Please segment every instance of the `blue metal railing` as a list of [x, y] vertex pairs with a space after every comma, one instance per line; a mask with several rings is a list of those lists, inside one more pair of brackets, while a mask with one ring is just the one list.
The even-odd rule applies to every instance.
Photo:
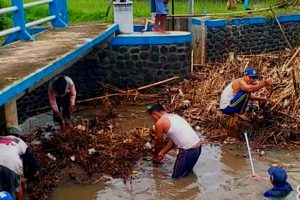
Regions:
[[[5, 43], [9, 43], [16, 40], [35, 40], [29, 32], [29, 28], [35, 26], [51, 21], [53, 27], [56, 28], [68, 27], [67, 6], [66, 0], [41, 0], [34, 2], [23, 4], [23, 0], [11, 0], [11, 5], [13, 6], [0, 9], [0, 14], [13, 13], [13, 23], [14, 27], [1, 31], [0, 32], [0, 37], [3, 36], [10, 35]], [[31, 8], [37, 6], [43, 5], [48, 3], [50, 16], [34, 21], [27, 23], [26, 24], [25, 9]]]

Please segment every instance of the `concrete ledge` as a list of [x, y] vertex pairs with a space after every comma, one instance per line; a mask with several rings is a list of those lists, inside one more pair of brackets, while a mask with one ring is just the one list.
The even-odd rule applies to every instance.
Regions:
[[202, 23], [200, 19], [193, 18], [192, 21], [192, 25], [201, 25]]
[[154, 32], [135, 33], [131, 34], [121, 34], [113, 38], [109, 43], [113, 46], [126, 46], [147, 45], [153, 45], [174, 44], [182, 44], [191, 43], [192, 39], [191, 33], [189, 32], [173, 31], [169, 33], [171, 34], [161, 34]]
[[281, 22], [289, 22], [300, 21], [300, 14], [295, 14], [291, 15], [283, 15], [278, 17], [278, 20]]
[[40, 69], [19, 81], [10, 86], [3, 89], [0, 93], [0, 106], [4, 104], [16, 96], [19, 95], [32, 86], [42, 80], [53, 74], [57, 71], [63, 69], [67, 65], [77, 60], [87, 53], [95, 46], [99, 44], [105, 40], [113, 34], [119, 31], [118, 25], [113, 25], [97, 37], [88, 41], [82, 45], [77, 48], [76, 50], [72, 51], [49, 65], [44, 67], [45, 68]]
[[222, 27], [226, 26], [227, 25], [227, 21], [224, 19], [220, 19], [216, 20], [209, 20], [205, 21], [205, 25], [207, 28]]
[[249, 24], [247, 25], [258, 24], [264, 24], [268, 22], [268, 19], [264, 17], [251, 17], [247, 18], [237, 18], [233, 19], [230, 21], [228, 21], [228, 24], [230, 25], [234, 25], [238, 26], [241, 25], [245, 25]]
[[[231, 20], [221, 19], [211, 20], [207, 20], [205, 23], [206, 27], [208, 28], [212, 28], [223, 27], [227, 25], [237, 25], [235, 26], [243, 25], [247, 25], [264, 24], [269, 22], [271, 20], [265, 17], [248, 17], [246, 18], [235, 18]], [[300, 21], [300, 14], [292, 14], [288, 15], [284, 15], [278, 16], [278, 20], [283, 23], [290, 22]], [[196, 18], [193, 18], [192, 20], [192, 24], [195, 26], [200, 25], [202, 24], [201, 20]]]

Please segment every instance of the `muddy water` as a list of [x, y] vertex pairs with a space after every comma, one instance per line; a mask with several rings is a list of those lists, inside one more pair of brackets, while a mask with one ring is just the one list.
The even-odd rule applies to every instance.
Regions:
[[[179, 180], [171, 180], [171, 175], [176, 153], [175, 151], [169, 152], [163, 165], [154, 165], [148, 161], [140, 161], [135, 167], [132, 180], [124, 184], [123, 180], [118, 179], [114, 179], [110, 181], [98, 183], [95, 185], [77, 185], [70, 183], [64, 185], [54, 190], [50, 200], [88, 200], [92, 199], [101, 200], [141, 200], [139, 199], [148, 200], [160, 199], [167, 200], [188, 199], [211, 200], [227, 200], [246, 199], [248, 200], [263, 199], [262, 193], [271, 186], [267, 172], [268, 168], [272, 162], [286, 164], [289, 177], [288, 180], [295, 190], [300, 182], [300, 151], [286, 152], [288, 151], [267, 151], [265, 155], [261, 157], [255, 152], [253, 152], [254, 165], [256, 171], [262, 178], [257, 181], [252, 179], [249, 160], [243, 156], [246, 152], [245, 148], [240, 148], [234, 145], [219, 145], [213, 146], [207, 145], [202, 148], [202, 153], [199, 160], [194, 168], [194, 172], [187, 177]], [[122, 129], [126, 130], [138, 126], [148, 126], [152, 124], [151, 120], [143, 111], [144, 107], [123, 107], [117, 108], [119, 113], [123, 116], [120, 124]], [[75, 113], [79, 115], [86, 117], [94, 115], [98, 109], [92, 109]], [[294, 192], [286, 198], [296, 200], [297, 192]], [[40, 116], [38, 121], [42, 121], [43, 117]], [[35, 119], [30, 123], [33, 127]]]

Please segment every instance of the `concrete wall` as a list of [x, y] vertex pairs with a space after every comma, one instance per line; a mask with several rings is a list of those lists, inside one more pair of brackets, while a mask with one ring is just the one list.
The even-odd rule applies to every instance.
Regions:
[[[225, 60], [228, 56], [229, 52], [233, 52], [236, 54], [255, 54], [265, 52], [281, 50], [289, 47], [275, 19], [269, 19], [262, 17], [256, 17], [254, 18], [241, 18], [229, 20], [222, 19], [220, 20], [208, 20], [203, 22], [207, 32], [206, 39], [206, 58], [207, 62], [215, 62]], [[278, 18], [284, 30], [291, 45], [294, 47], [300, 43], [300, 15], [279, 16]], [[201, 20], [194, 19], [193, 22], [194, 27], [199, 26], [202, 24]]]
[[[146, 35], [143, 37], [127, 39], [115, 37], [106, 47], [99, 46], [94, 48], [95, 49], [63, 73], [71, 77], [76, 85], [77, 94], [78, 99], [89, 98], [102, 95], [103, 91], [102, 83], [108, 83], [123, 89], [130, 89], [149, 84], [175, 76], [179, 76], [183, 78], [189, 77], [191, 70], [191, 34], [187, 33], [184, 35], [176, 37], [171, 36], [157, 37], [153, 38]], [[50, 109], [40, 109], [49, 105], [47, 93], [48, 81], [30, 93], [25, 95], [17, 101], [19, 123], [21, 123], [29, 117], [44, 112]]]

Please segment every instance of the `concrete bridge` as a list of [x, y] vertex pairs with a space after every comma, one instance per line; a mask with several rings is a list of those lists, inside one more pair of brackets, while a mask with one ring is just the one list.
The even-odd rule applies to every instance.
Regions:
[[[94, 80], [93, 85], [99, 81], [99, 76], [103, 74], [112, 74], [117, 83], [123, 81], [126, 88], [128, 83], [132, 82], [132, 77], [127, 77], [128, 81], [124, 80], [124, 73], [135, 74], [140, 77], [138, 84], [136, 81], [135, 85], [144, 84], [144, 80], [150, 82], [175, 75], [171, 73], [164, 73], [163, 69], [158, 71], [159, 63], [163, 62], [167, 64], [166, 71], [170, 71], [171, 68], [177, 68], [176, 74], [180, 73], [179, 66], [185, 66], [181, 68], [186, 70], [183, 74], [189, 73], [190, 63], [190, 56], [185, 56], [190, 54], [191, 33], [185, 32], [174, 32], [170, 35], [164, 36], [150, 32], [141, 34], [140, 30], [144, 27], [133, 27], [132, 10], [130, 15], [126, 18], [131, 24], [120, 23], [125, 16], [122, 8], [122, 13], [115, 13], [115, 21], [120, 22], [119, 24], [112, 24], [90, 23], [72, 25], [68, 25], [68, 21], [66, 0], [41, 0], [25, 4], [20, 0], [11, 0], [11, 6], [9, 7], [0, 9], [0, 14], [12, 13], [14, 27], [0, 32], [0, 36], [8, 36], [0, 49], [0, 133], [10, 128], [18, 127], [18, 112], [25, 112], [19, 107], [18, 103], [35, 109], [39, 107], [34, 101], [30, 100], [26, 104], [22, 104], [22, 100], [55, 76], [62, 73], [83, 59], [88, 60], [92, 60], [89, 55], [95, 53], [97, 58], [92, 63], [88, 62], [82, 67], [84, 71], [93, 70], [97, 70], [103, 66], [105, 70], [101, 71], [97, 76], [97, 80]], [[26, 22], [26, 10], [32, 7], [41, 5], [48, 4], [50, 16], [31, 22]], [[160, 58], [158, 53], [160, 45], [173, 45], [171, 58], [165, 57]], [[177, 50], [173, 44], [188, 45], [181, 47], [182, 61], [180, 61], [173, 55]], [[110, 53], [106, 53], [106, 58], [101, 57], [102, 52], [98, 53], [108, 44], [113, 47]], [[40, 27], [39, 25], [43, 24], [51, 21], [51, 27]], [[121, 6], [131, 6], [132, 2], [120, 2]], [[43, 95], [42, 99], [48, 98], [45, 90], [42, 95], [40, 92], [37, 96]], [[87, 76], [89, 80], [96, 76], [93, 72]], [[144, 67], [148, 68], [143, 71], [135, 72], [137, 71], [130, 72], [130, 70], [139, 70]], [[108, 58], [109, 54], [116, 54], [115, 58]], [[146, 48], [141, 49], [135, 48], [144, 44]], [[77, 85], [79, 91], [84, 81]], [[122, 46], [126, 48], [125, 51], [117, 49]], [[131, 33], [119, 35], [120, 31]], [[85, 79], [80, 75], [73, 75], [74, 78], [79, 77]], [[123, 64], [128, 65], [128, 69], [124, 69]], [[167, 46], [165, 53], [169, 54]], [[110, 59], [110, 61], [105, 61], [100, 59]], [[137, 61], [143, 58], [143, 62]], [[117, 62], [118, 65], [110, 65]], [[127, 46], [132, 46], [132, 50]], [[99, 64], [95, 68], [95, 63]], [[157, 76], [153, 75], [158, 72]], [[165, 46], [161, 47], [165, 50]], [[132, 69], [136, 67], [140, 69]]]
[[[95, 46], [106, 42], [119, 31], [118, 25], [98, 24], [94, 24], [68, 25], [67, 7], [65, 0], [41, 0], [25, 4], [20, 0], [12, 0], [10, 7], [0, 9], [0, 14], [12, 13], [14, 27], [0, 32], [0, 36], [8, 36], [0, 49], [0, 107], [4, 105], [4, 113], [2, 113], [1, 118], [5, 117], [5, 127], [14, 127], [18, 125], [18, 118], [16, 100], [25, 94], [33, 90], [37, 87], [63, 71], [85, 55]], [[50, 16], [31, 22], [26, 22], [26, 9], [48, 3]], [[47, 22], [51, 22], [52, 27], [36, 27]]]

